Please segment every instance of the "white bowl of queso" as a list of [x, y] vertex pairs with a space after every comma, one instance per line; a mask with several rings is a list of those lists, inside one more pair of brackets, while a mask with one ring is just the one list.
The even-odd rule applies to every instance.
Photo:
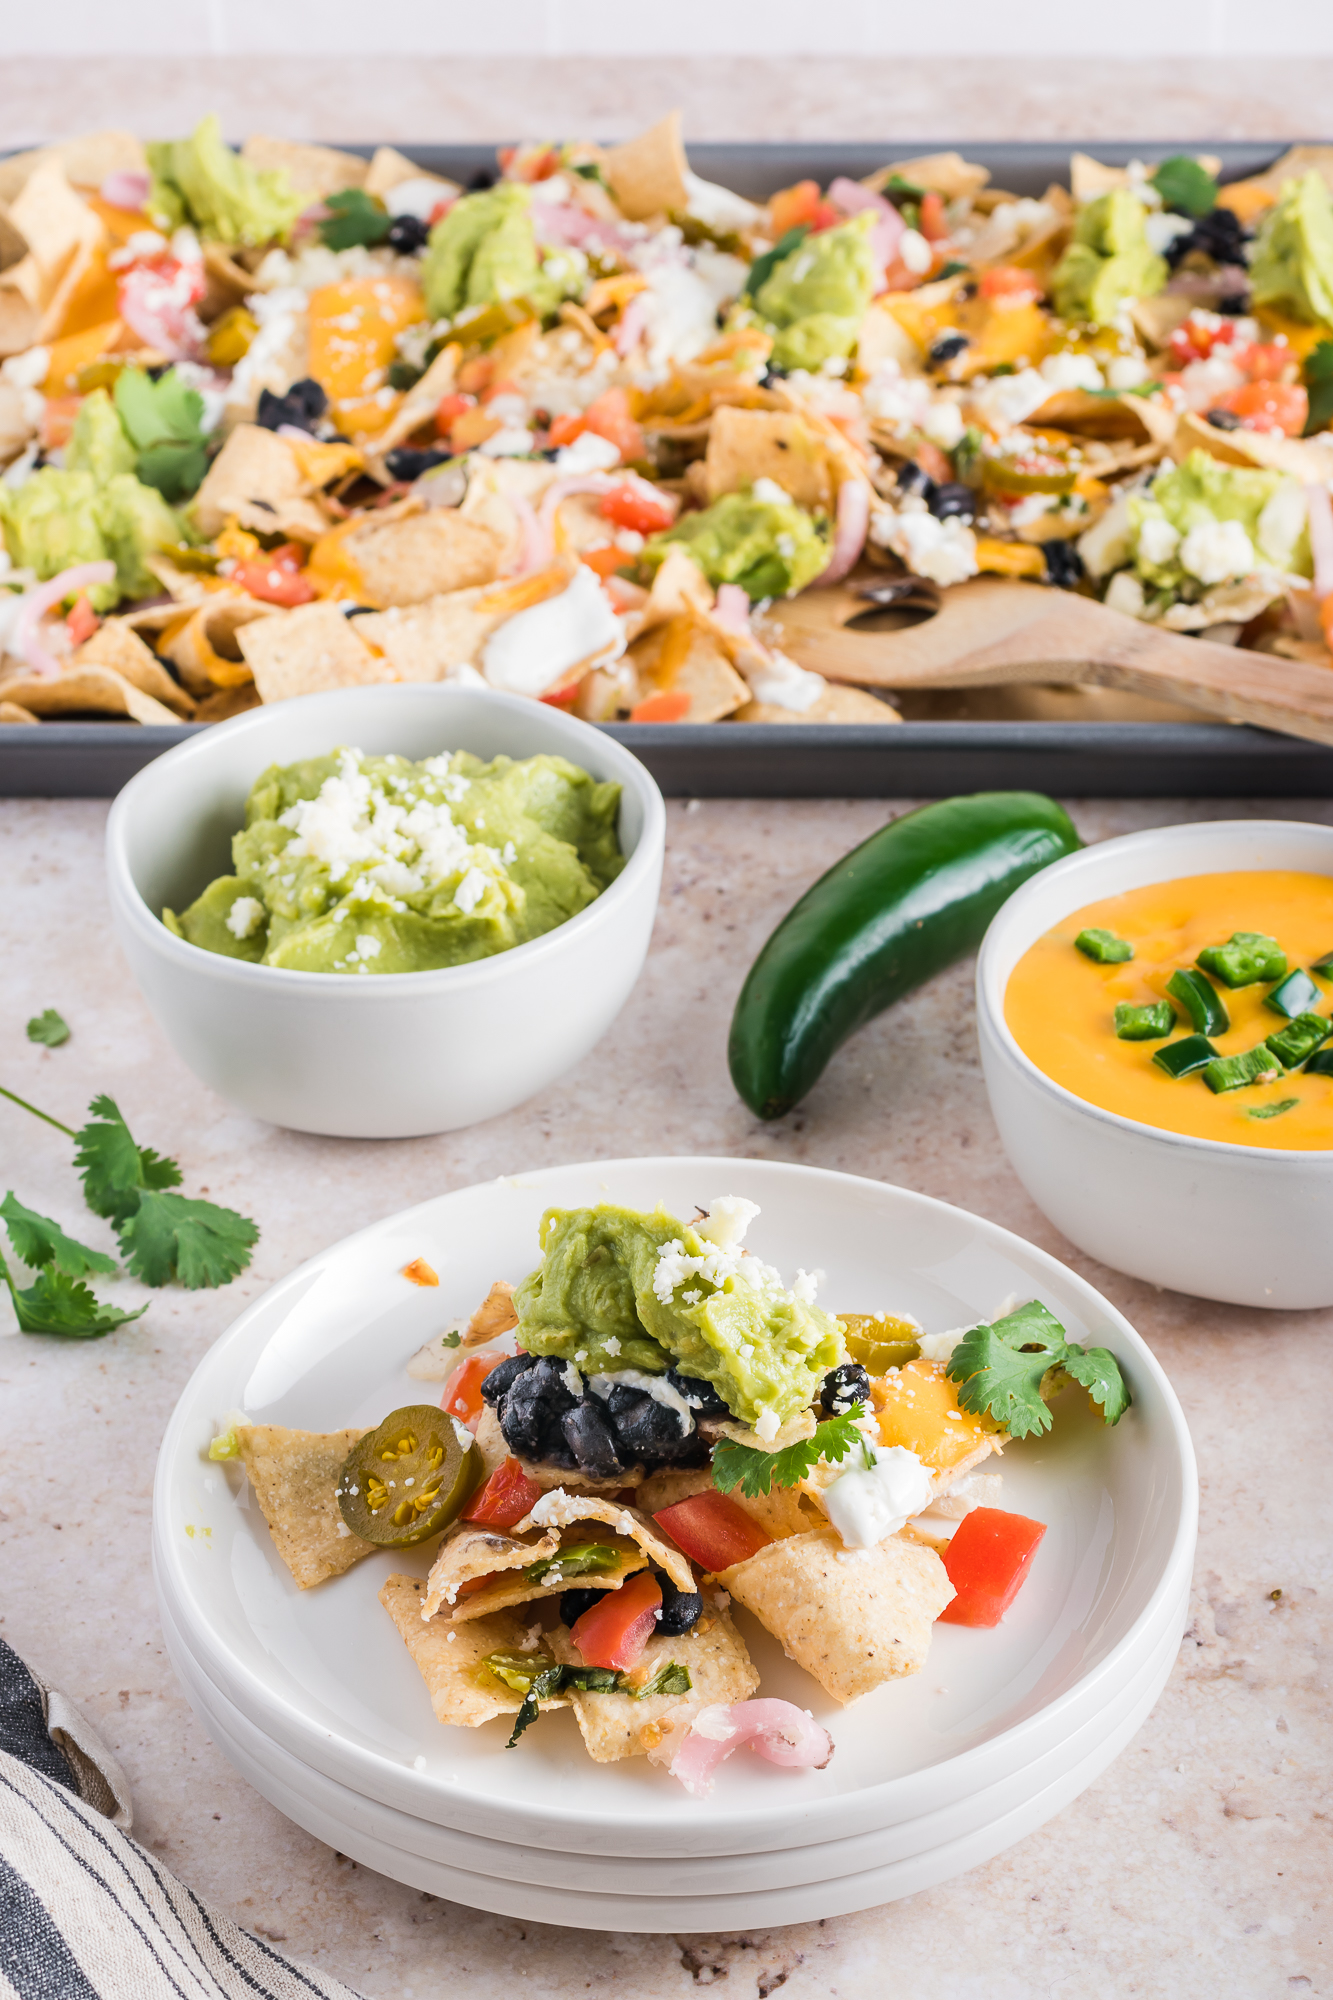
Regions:
[[[1291, 973], [1305, 970], [1315, 995], [1304, 1011], [1333, 1014], [1333, 978], [1309, 969], [1333, 948], [1333, 828], [1304, 822], [1253, 820], [1180, 825], [1105, 841], [1060, 861], [1024, 885], [998, 912], [983, 941], [976, 975], [981, 1062], [993, 1112], [1010, 1161], [1034, 1201], [1071, 1242], [1103, 1263], [1154, 1284], [1234, 1304], [1285, 1310], [1333, 1305], [1333, 1076], [1272, 1060], [1256, 1082], [1214, 1091], [1204, 1068], [1176, 1077], [1153, 1059], [1198, 1030], [1179, 1002], [1170, 1032], [1134, 1042], [1116, 1037], [1114, 1007], [1160, 1004], [1175, 970], [1196, 970], [1197, 955], [1243, 931], [1277, 939]], [[1291, 1024], [1269, 1001], [1281, 982], [1270, 977], [1232, 988], [1220, 975], [1204, 973], [1230, 1024], [1208, 1036], [1220, 1060], [1260, 1047]], [[1076, 935], [1102, 929], [1133, 948], [1132, 959], [1098, 964], [1075, 946]], [[1211, 1073], [1225, 1084], [1235, 1069]]]
[[[206, 1084], [253, 1116], [298, 1130], [343, 1137], [396, 1138], [460, 1129], [502, 1113], [544, 1089], [588, 1054], [621, 1010], [643, 966], [656, 911], [665, 844], [665, 807], [654, 779], [634, 756], [603, 733], [544, 704], [487, 689], [416, 684], [336, 690], [266, 706], [210, 728], [146, 766], [115, 799], [106, 831], [108, 876], [115, 931], [151, 1010], [179, 1055]], [[229, 872], [231, 836], [244, 825], [247, 793], [265, 768], [328, 755], [341, 746], [417, 760], [464, 749], [485, 760], [553, 754], [620, 788], [617, 831], [624, 869], [584, 908], [538, 937], [469, 962], [361, 977], [246, 962], [185, 941], [162, 922], [162, 909], [184, 910], [212, 879]]]

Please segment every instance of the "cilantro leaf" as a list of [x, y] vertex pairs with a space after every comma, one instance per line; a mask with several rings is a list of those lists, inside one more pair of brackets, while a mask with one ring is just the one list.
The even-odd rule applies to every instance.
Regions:
[[230, 1282], [247, 1264], [259, 1233], [255, 1224], [235, 1211], [204, 1200], [188, 1198], [148, 1187], [139, 1194], [137, 1206], [118, 1226], [118, 1241], [130, 1272], [152, 1286], [164, 1286], [173, 1275], [188, 1289], [213, 1288]]
[[202, 426], [205, 413], [204, 398], [171, 368], [155, 379], [141, 369], [127, 368], [117, 378], [113, 397], [122, 426], [137, 451], [136, 476], [145, 484], [156, 488], [168, 502], [179, 501], [198, 489], [207, 468], [208, 454]]
[[1067, 1351], [1063, 1365], [1065, 1372], [1088, 1391], [1092, 1401], [1101, 1408], [1104, 1422], [1111, 1426], [1116, 1425], [1129, 1406], [1131, 1398], [1115, 1357], [1105, 1348], [1083, 1349], [1072, 1344]]
[[1304, 435], [1310, 436], [1329, 427], [1333, 420], [1333, 341], [1324, 340], [1317, 343], [1303, 364], [1302, 378], [1309, 393], [1309, 412]]
[[25, 1207], [10, 1190], [0, 1204], [0, 1211], [15, 1253], [22, 1263], [35, 1270], [50, 1265], [76, 1279], [94, 1271], [113, 1275], [117, 1268], [114, 1260], [103, 1253], [90, 1249], [64, 1234], [57, 1223]]
[[1150, 178], [1151, 185], [1156, 189], [1166, 210], [1194, 217], [1206, 216], [1217, 207], [1219, 192], [1217, 180], [1192, 156], [1176, 155], [1160, 163]]
[[9, 1289], [20, 1328], [24, 1333], [95, 1339], [141, 1316], [147, 1306], [130, 1313], [101, 1304], [87, 1285], [51, 1265], [41, 1269], [33, 1286], [24, 1290], [16, 1286], [7, 1267], [0, 1258], [0, 1273]]
[[738, 1487], [745, 1497], [758, 1498], [768, 1494], [775, 1484], [780, 1488], [795, 1488], [821, 1458], [837, 1463], [864, 1441], [856, 1421], [865, 1406], [858, 1404], [847, 1412], [819, 1424], [810, 1438], [799, 1440], [774, 1454], [723, 1438], [715, 1447], [713, 1461], [714, 1486], [725, 1494]]
[[1063, 1327], [1042, 1303], [1032, 1300], [993, 1324], [975, 1327], [955, 1346], [946, 1373], [959, 1386], [959, 1406], [974, 1415], [989, 1415], [1016, 1439], [1050, 1430], [1053, 1421], [1041, 1392], [1048, 1371], [1061, 1369], [1087, 1389], [1101, 1407], [1104, 1421], [1114, 1425], [1130, 1403], [1129, 1393], [1114, 1357], [1105, 1349], [1086, 1350], [1066, 1341]]
[[688, 1669], [671, 1660], [664, 1664], [648, 1681], [638, 1688], [625, 1687], [624, 1691], [637, 1701], [668, 1694], [682, 1694], [690, 1692], [693, 1684]]
[[180, 1185], [182, 1176], [175, 1161], [136, 1145], [114, 1100], [103, 1093], [93, 1099], [89, 1107], [90, 1119], [75, 1135], [78, 1145], [74, 1163], [84, 1182], [85, 1200], [94, 1213], [107, 1218], [119, 1227], [136, 1211], [143, 1189], [159, 1190]]
[[743, 287], [743, 294], [754, 298], [780, 262], [793, 252], [809, 233], [808, 224], [797, 224], [782, 235], [774, 246], [755, 260], [751, 265]]
[[325, 197], [325, 206], [334, 212], [320, 224], [320, 235], [324, 244], [332, 250], [339, 251], [361, 245], [372, 246], [383, 241], [389, 233], [391, 219], [383, 203], [360, 188], [349, 188]]
[[515, 1747], [523, 1733], [538, 1717], [540, 1699], [551, 1697], [561, 1691], [564, 1669], [558, 1665], [554, 1665], [547, 1670], [537, 1675], [533, 1680], [516, 1715], [513, 1730], [506, 1747]]
[[55, 1008], [49, 1008], [28, 1021], [26, 1029], [27, 1038], [32, 1042], [53, 1048], [61, 1045], [70, 1038], [70, 1028]]

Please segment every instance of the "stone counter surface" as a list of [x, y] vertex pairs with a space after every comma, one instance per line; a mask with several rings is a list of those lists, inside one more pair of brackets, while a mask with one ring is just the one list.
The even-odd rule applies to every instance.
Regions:
[[[957, 967], [863, 1031], [800, 1109], [777, 1125], [761, 1126], [734, 1097], [725, 1068], [726, 1025], [744, 969], [775, 922], [810, 881], [901, 802], [670, 802], [666, 881], [649, 966], [618, 1023], [579, 1070], [524, 1108], [469, 1132], [406, 1142], [343, 1142], [278, 1131], [238, 1115], [199, 1085], [168, 1048], [137, 993], [110, 932], [101, 868], [103, 803], [0, 804], [1, 1082], [73, 1125], [97, 1090], [115, 1095], [140, 1141], [179, 1156], [187, 1189], [252, 1213], [263, 1230], [252, 1269], [220, 1293], [155, 1292], [146, 1318], [95, 1344], [0, 1338], [2, 1636], [93, 1716], [129, 1773], [139, 1837], [200, 1894], [293, 1955], [337, 1974], [374, 2000], [572, 2000], [589, 1991], [664, 2000], [725, 1980], [731, 2000], [763, 2000], [784, 1982], [794, 1999], [1002, 2000], [1332, 1994], [1329, 1661], [1333, 1640], [1330, 1313], [1260, 1315], [1160, 1292], [1090, 1263], [1053, 1232], [1010, 1173], [990, 1118], [976, 1054], [970, 966]], [[974, 1209], [1060, 1255], [1107, 1293], [1151, 1341], [1182, 1399], [1200, 1457], [1202, 1515], [1195, 1597], [1180, 1660], [1152, 1717], [1118, 1761], [1069, 1809], [1007, 1854], [962, 1879], [881, 1910], [784, 1929], [712, 1937], [580, 1933], [479, 1914], [410, 1890], [348, 1862], [289, 1823], [232, 1771], [191, 1713], [163, 1651], [149, 1570], [150, 1497], [157, 1442], [195, 1363], [251, 1297], [325, 1244], [430, 1194], [561, 1161], [675, 1151], [801, 1161], [896, 1182]], [[0, 1100], [2, 1184], [85, 1240], [110, 1244], [108, 1229], [81, 1208], [67, 1140]], [[1072, 804], [1088, 839], [1226, 810], [1160, 800], [1143, 805]], [[50, 1005], [67, 1016], [73, 1039], [54, 1052], [27, 1043], [24, 1022]], [[1333, 804], [1284, 802], [1280, 814], [1333, 822]]]

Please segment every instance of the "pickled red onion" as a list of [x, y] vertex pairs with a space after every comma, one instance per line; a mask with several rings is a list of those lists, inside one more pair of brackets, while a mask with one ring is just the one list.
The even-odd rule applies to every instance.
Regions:
[[99, 198], [111, 207], [135, 213], [142, 209], [147, 201], [151, 187], [151, 176], [145, 171], [128, 170], [113, 172], [105, 177], [99, 189]]
[[38, 635], [38, 624], [44, 613], [67, 596], [100, 585], [113, 583], [116, 575], [115, 564], [109, 560], [73, 566], [25, 594], [14, 629], [11, 642], [16, 655], [25, 661], [35, 675], [45, 678], [57, 677], [61, 671], [61, 661], [43, 645]]
[[829, 564], [816, 581], [820, 584], [831, 584], [839, 581], [849, 573], [859, 559], [865, 544], [870, 519], [870, 489], [867, 483], [858, 477], [844, 480], [838, 491], [834, 546]]
[[535, 573], [549, 566], [553, 559], [553, 537], [549, 527], [544, 527], [530, 501], [522, 494], [510, 493], [505, 496], [519, 524], [520, 542], [516, 560], [509, 574], [520, 577]]
[[738, 1748], [745, 1744], [768, 1761], [789, 1769], [824, 1769], [830, 1761], [835, 1748], [832, 1737], [804, 1711], [787, 1701], [760, 1698], [727, 1706], [719, 1704], [704, 1707], [691, 1715], [687, 1732], [679, 1743], [670, 1725], [680, 1711], [669, 1711], [663, 1720], [669, 1731], [666, 1741], [648, 1753], [651, 1760], [663, 1764], [693, 1796], [706, 1797], [712, 1793], [714, 1770]]
[[737, 584], [724, 583], [718, 587], [713, 613], [716, 623], [744, 638], [750, 636], [749, 616], [750, 610], [750, 600], [747, 592]]

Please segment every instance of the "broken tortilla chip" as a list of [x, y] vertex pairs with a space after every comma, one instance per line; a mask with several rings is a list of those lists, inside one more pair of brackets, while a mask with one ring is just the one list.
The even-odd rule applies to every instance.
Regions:
[[657, 694], [674, 694], [687, 697], [689, 705], [677, 719], [687, 722], [713, 722], [737, 711], [751, 700], [750, 690], [715, 637], [688, 612], [646, 632], [635, 643], [629, 655], [638, 682], [636, 701], [641, 702]]
[[363, 157], [333, 148], [253, 133], [245, 142], [240, 151], [240, 158], [256, 171], [284, 171], [294, 188], [309, 196], [312, 204], [342, 190], [362, 187], [366, 179], [368, 163]]
[[41, 716], [51, 717], [87, 712], [125, 718], [143, 725], [178, 725], [180, 717], [150, 694], [144, 693], [121, 673], [105, 667], [66, 665], [58, 677], [45, 677], [22, 672], [0, 682], [0, 698], [16, 702]]
[[419, 166], [393, 147], [381, 146], [373, 153], [362, 184], [366, 192], [385, 200], [386, 207], [393, 212], [388, 196], [394, 188], [410, 180], [428, 180], [438, 184], [441, 201], [458, 196], [463, 191], [460, 185]]
[[749, 701], [733, 718], [737, 723], [856, 723], [893, 724], [901, 722], [902, 717], [895, 708], [865, 690], [849, 686], [829, 684], [810, 707], [799, 711], [756, 700]]
[[439, 1550], [428, 1577], [420, 1615], [430, 1619], [446, 1604], [452, 1611], [457, 1604], [461, 1587], [477, 1579], [520, 1569], [544, 1557], [556, 1555], [560, 1540], [555, 1532], [522, 1540], [506, 1532], [464, 1522], [447, 1537]]
[[241, 424], [231, 431], [221, 452], [213, 462], [193, 501], [194, 519], [202, 536], [213, 538], [234, 518], [243, 527], [264, 534], [280, 533], [311, 544], [327, 533], [330, 522], [311, 496], [313, 489], [291, 447], [273, 431], [253, 424]]
[[462, 1337], [462, 1345], [484, 1344], [509, 1331], [518, 1324], [518, 1314], [513, 1304], [514, 1286], [506, 1280], [495, 1280], [485, 1299], [472, 1315]]
[[556, 1566], [542, 1578], [531, 1578], [518, 1569], [491, 1577], [473, 1591], [462, 1594], [453, 1615], [455, 1623], [464, 1623], [514, 1605], [557, 1597], [567, 1588], [587, 1585], [601, 1591], [618, 1589], [632, 1575], [646, 1567], [646, 1560], [638, 1546], [603, 1532], [583, 1535], [565, 1533], [560, 1548], [598, 1542], [610, 1549], [609, 1566], [592, 1574], [585, 1572], [567, 1576], [558, 1568], [559, 1549], [555, 1557]]
[[242, 627], [263, 618], [281, 614], [278, 608], [245, 595], [224, 591], [207, 595], [194, 611], [173, 611], [173, 619], [159, 645], [159, 653], [177, 667], [186, 686], [197, 696], [207, 696], [217, 688], [239, 687], [253, 681], [252, 670], [241, 651], [237, 635]]
[[[460, 1627], [443, 1620], [423, 1620], [421, 1607], [425, 1586], [418, 1577], [398, 1573], [387, 1579], [378, 1596], [401, 1635], [425, 1683], [437, 1721], [450, 1725], [474, 1728], [498, 1716], [516, 1714], [525, 1697], [486, 1671], [483, 1664], [490, 1653], [526, 1651], [527, 1623], [519, 1613], [502, 1611]], [[546, 1699], [542, 1707], [568, 1706], [565, 1696]]]
[[688, 165], [681, 137], [681, 115], [678, 109], [633, 140], [607, 150], [602, 168], [623, 215], [632, 222], [688, 208]]
[[391, 666], [370, 649], [354, 631], [351, 620], [331, 603], [313, 603], [279, 615], [253, 621], [237, 630], [237, 642], [264, 702], [269, 703], [338, 687], [391, 682], [397, 678]]
[[52, 160], [59, 162], [70, 184], [97, 190], [109, 174], [147, 171], [147, 160], [142, 140], [128, 131], [106, 130], [12, 155], [0, 162], [0, 200], [12, 204], [38, 167]]
[[594, 1520], [611, 1526], [619, 1536], [636, 1541], [647, 1557], [667, 1574], [680, 1590], [691, 1592], [695, 1589], [693, 1571], [687, 1558], [662, 1537], [645, 1514], [631, 1506], [588, 1493], [573, 1493], [557, 1488], [545, 1493], [516, 1529], [519, 1533], [535, 1528], [567, 1528], [579, 1521]]
[[[440, 400], [453, 389], [456, 370], [463, 351], [460, 344], [452, 341], [436, 355], [424, 374], [406, 393], [385, 430], [375, 439], [372, 455], [375, 464], [382, 467], [385, 456], [426, 424], [433, 424]], [[385, 467], [383, 476], [390, 477]]]
[[467, 518], [455, 508], [435, 508], [387, 521], [369, 518], [343, 539], [343, 552], [363, 581], [364, 600], [380, 607], [411, 606], [461, 590], [491, 583], [498, 577], [502, 539], [485, 525]]
[[923, 1545], [893, 1537], [870, 1549], [846, 1550], [837, 1531], [831, 1528], [776, 1541], [718, 1577], [735, 1600], [751, 1611], [784, 1648], [829, 1694], [845, 1705], [889, 1680], [918, 1672], [926, 1660], [934, 1621], [955, 1595], [940, 1557]]
[[368, 643], [381, 651], [397, 678], [405, 682], [431, 682], [447, 679], [454, 670], [477, 662], [485, 641], [508, 614], [485, 608], [486, 589], [480, 586], [436, 597], [410, 607], [397, 607], [355, 618], [354, 625]]
[[240, 1457], [280, 1557], [301, 1589], [308, 1589], [331, 1576], [343, 1573], [372, 1552], [374, 1545], [352, 1534], [342, 1519], [334, 1492], [348, 1454], [365, 1432], [360, 1426], [328, 1434], [311, 1433], [275, 1425], [236, 1425], [235, 1431]]
[[190, 695], [166, 672], [153, 652], [123, 619], [107, 618], [73, 656], [70, 667], [75, 670], [91, 666], [101, 666], [117, 672], [144, 694], [151, 696], [187, 719], [194, 715], [195, 704]]
[[[706, 1611], [691, 1631], [678, 1637], [651, 1636], [631, 1675], [640, 1686], [672, 1662], [688, 1670], [691, 1682], [690, 1701], [727, 1706], [750, 1698], [760, 1682], [742, 1637], [726, 1611]], [[683, 1699], [678, 1692], [639, 1698], [622, 1691], [597, 1692], [572, 1689], [569, 1695], [588, 1754], [600, 1764], [646, 1754], [657, 1733], [661, 1718]], [[567, 1630], [559, 1625], [547, 1636], [547, 1644], [558, 1663], [578, 1666], [584, 1663]]]
[[990, 170], [967, 161], [957, 151], [945, 151], [892, 163], [866, 178], [864, 185], [878, 192], [895, 176], [924, 189], [937, 191], [947, 200], [974, 195], [990, 181]]
[[825, 443], [797, 413], [778, 410], [757, 410], [722, 404], [713, 414], [705, 460], [707, 499], [710, 503], [763, 477], [776, 483], [801, 507], [809, 511], [831, 508], [835, 495], [835, 483], [831, 475]]
[[0, 725], [39, 724], [39, 718], [29, 710], [11, 700], [0, 698]]

